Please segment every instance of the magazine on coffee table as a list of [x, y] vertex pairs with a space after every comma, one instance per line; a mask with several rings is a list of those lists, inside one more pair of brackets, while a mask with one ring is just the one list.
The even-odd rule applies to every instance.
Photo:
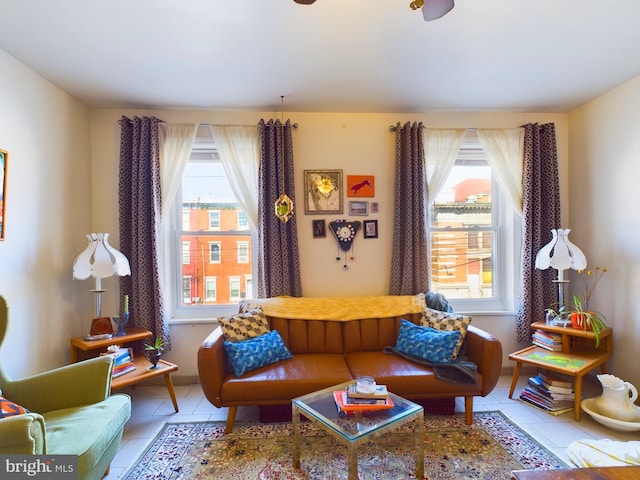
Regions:
[[353, 413], [357, 412], [381, 410], [390, 409], [394, 408], [394, 404], [389, 396], [379, 399], [375, 398], [359, 399], [348, 398], [346, 390], [338, 390], [334, 392], [334, 399], [339, 410], [346, 413]]

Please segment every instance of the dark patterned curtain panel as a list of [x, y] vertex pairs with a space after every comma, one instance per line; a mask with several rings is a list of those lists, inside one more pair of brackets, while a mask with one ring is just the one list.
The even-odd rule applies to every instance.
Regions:
[[395, 128], [396, 136], [396, 163], [394, 193], [394, 220], [391, 274], [389, 295], [412, 295], [429, 290], [429, 277], [427, 251], [426, 216], [427, 193], [423, 137], [423, 123], [407, 123], [401, 127], [399, 122]]
[[522, 180], [523, 194], [521, 287], [517, 308], [517, 342], [531, 341], [531, 323], [544, 319], [544, 310], [558, 301], [557, 285], [553, 281], [557, 273], [555, 269], [535, 270], [535, 258], [539, 250], [552, 239], [551, 229], [561, 228], [561, 213], [555, 125], [551, 123], [542, 125], [534, 124], [525, 124], [523, 174]]
[[130, 262], [132, 274], [128, 277], [121, 277], [121, 294], [130, 296], [131, 324], [149, 330], [166, 342], [166, 349], [170, 349], [168, 318], [165, 311], [159, 272], [159, 247], [161, 212], [160, 164], [158, 133], [160, 120], [147, 117], [129, 119], [123, 116], [119, 122], [121, 127], [121, 139], [119, 177], [119, 214], [120, 246], [122, 253], [126, 255]]
[[265, 122], [261, 120], [258, 125], [260, 148], [258, 219], [258, 297], [263, 298], [278, 296], [302, 296], [300, 265], [295, 213], [285, 224], [275, 215], [274, 204], [283, 192], [294, 201], [294, 207], [299, 208], [295, 201], [293, 150], [292, 145], [292, 127], [288, 119], [283, 125], [279, 120]]

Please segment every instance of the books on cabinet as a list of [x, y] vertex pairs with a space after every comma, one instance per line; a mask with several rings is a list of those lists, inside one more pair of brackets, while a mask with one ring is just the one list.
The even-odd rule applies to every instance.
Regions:
[[[550, 379], [540, 372], [537, 376], [529, 378], [525, 387], [520, 394], [520, 399], [550, 413], [564, 413], [573, 409], [575, 402], [575, 396], [572, 383], [553, 379]], [[555, 385], [547, 380], [552, 380], [557, 382]]]
[[131, 348], [125, 348], [121, 347], [116, 350], [99, 354], [102, 355], [108, 355], [114, 357], [114, 364], [112, 372], [112, 378], [116, 378], [132, 371], [136, 369], [133, 362], [133, 353]]
[[562, 351], [562, 339], [561, 335], [544, 331], [539, 329], [537, 329], [532, 336], [532, 343], [538, 346], [551, 351]]

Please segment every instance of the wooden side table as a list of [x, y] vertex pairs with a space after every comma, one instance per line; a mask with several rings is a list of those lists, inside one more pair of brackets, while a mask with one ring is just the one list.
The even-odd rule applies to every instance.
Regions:
[[[171, 377], [171, 373], [178, 370], [178, 365], [160, 359], [157, 369], [149, 369], [151, 364], [144, 355], [140, 354], [134, 357], [133, 362], [136, 369], [133, 371], [112, 379], [111, 386], [112, 391], [136, 384], [145, 380], [160, 376], [164, 377], [165, 383], [176, 413], [179, 410]], [[125, 329], [126, 335], [122, 336], [114, 336], [109, 339], [90, 341], [80, 337], [74, 337], [70, 339], [71, 353], [70, 357], [73, 363], [88, 358], [98, 356], [100, 352], [104, 352], [108, 346], [113, 345], [122, 346], [140, 340], [144, 340], [152, 337], [152, 332], [141, 328], [134, 327]]]
[[599, 367], [603, 373], [607, 373], [606, 361], [612, 356], [612, 329], [608, 328], [600, 334], [600, 345], [598, 349], [595, 348], [595, 338], [592, 332], [580, 330], [569, 327], [561, 327], [549, 325], [540, 322], [532, 323], [532, 328], [541, 330], [556, 334], [561, 334], [563, 350], [559, 352], [552, 351], [536, 346], [531, 346], [509, 355], [509, 359], [516, 362], [509, 394], [511, 399], [515, 389], [522, 364], [529, 364], [547, 370], [575, 377], [575, 395], [574, 412], [576, 421], [580, 420], [580, 408], [582, 392], [582, 379], [585, 374]]

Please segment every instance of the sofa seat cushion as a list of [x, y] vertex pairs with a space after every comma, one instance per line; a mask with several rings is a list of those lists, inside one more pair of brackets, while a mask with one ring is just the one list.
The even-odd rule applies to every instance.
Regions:
[[50, 455], [61, 454], [78, 454], [78, 469], [80, 474], [87, 472], [100, 460], [100, 456], [107, 448], [117, 434], [124, 426], [130, 416], [131, 410], [130, 400], [127, 395], [115, 394], [101, 402], [91, 405], [51, 411], [43, 414], [46, 425], [46, 453]]
[[438, 379], [431, 368], [406, 360], [399, 356], [380, 352], [354, 352], [346, 355], [347, 363], [353, 376], [370, 375], [374, 377], [377, 383], [386, 385], [389, 391], [398, 395], [409, 398], [430, 398], [475, 395], [481, 395], [482, 379], [480, 375], [475, 385], [447, 383]]
[[252, 405], [285, 403], [292, 398], [334, 385], [352, 380], [351, 373], [342, 354], [294, 354], [292, 358], [253, 370], [237, 378], [232, 374], [228, 374], [222, 385], [222, 399], [229, 404], [245, 404]]

